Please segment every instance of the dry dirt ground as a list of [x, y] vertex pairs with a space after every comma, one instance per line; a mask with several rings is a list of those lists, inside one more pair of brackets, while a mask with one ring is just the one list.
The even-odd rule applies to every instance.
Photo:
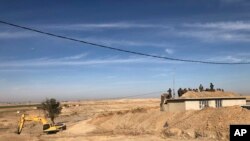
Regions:
[[[65, 122], [67, 125], [67, 130], [52, 134], [47, 135], [42, 133], [42, 124], [31, 122], [26, 123], [23, 132], [19, 135], [16, 134], [17, 122], [21, 113], [25, 113], [33, 115], [43, 115], [42, 111], [31, 108], [0, 109], [0, 141], [98, 141], [118, 141], [116, 140], [132, 141], [194, 141], [228, 140], [228, 131], [229, 124], [237, 123], [246, 124], [250, 124], [250, 111], [236, 106], [216, 109], [212, 108], [207, 108], [200, 111], [191, 111], [171, 113], [161, 112], [159, 107], [160, 99], [124, 99], [120, 100], [107, 100], [89, 101], [67, 102], [61, 103], [64, 107], [60, 116], [55, 120], [58, 122]], [[16, 111], [20, 111], [19, 115]]]

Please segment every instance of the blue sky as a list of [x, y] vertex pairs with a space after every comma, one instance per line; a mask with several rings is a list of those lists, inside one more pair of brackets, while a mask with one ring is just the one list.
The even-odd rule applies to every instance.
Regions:
[[[250, 62], [250, 14], [250, 3], [246, 0], [174, 0], [154, 1], [150, 0], [138, 1], [120, 1], [114, 0], [98, 1], [94, 0], [88, 1], [49, 1], [45, 0], [41, 1], [15, 0], [10, 1], [0, 0], [0, 19], [22, 25], [53, 33], [123, 49], [176, 58], [223, 62]], [[250, 80], [249, 75], [250, 65], [209, 65], [194, 63], [186, 63], [156, 59], [97, 48], [92, 46], [47, 36], [0, 24], [0, 101], [40, 101], [47, 97], [52, 97], [62, 100], [68, 100], [117, 97], [163, 91], [172, 86], [174, 73], [175, 74], [176, 88], [183, 87], [197, 87], [201, 83], [207, 88], [212, 81], [218, 87], [244, 94], [248, 94]], [[160, 93], [151, 94], [156, 98]]]

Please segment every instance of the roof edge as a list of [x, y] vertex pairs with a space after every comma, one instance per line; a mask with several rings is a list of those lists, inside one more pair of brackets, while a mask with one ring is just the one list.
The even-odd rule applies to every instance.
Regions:
[[187, 98], [173, 99], [169, 99], [166, 101], [188, 101], [203, 100], [216, 100], [231, 99], [245, 99], [246, 101], [246, 98], [244, 97], [206, 97], [204, 98]]

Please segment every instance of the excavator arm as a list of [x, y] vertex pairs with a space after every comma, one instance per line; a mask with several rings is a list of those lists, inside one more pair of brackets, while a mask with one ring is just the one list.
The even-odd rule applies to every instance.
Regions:
[[25, 115], [23, 113], [21, 117], [20, 118], [20, 119], [18, 123], [18, 127], [17, 132], [19, 135], [22, 131], [24, 125], [25, 119]]

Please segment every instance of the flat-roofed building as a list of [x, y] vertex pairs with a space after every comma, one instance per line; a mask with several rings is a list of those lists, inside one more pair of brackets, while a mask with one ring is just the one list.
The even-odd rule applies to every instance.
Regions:
[[167, 100], [163, 107], [164, 111], [173, 112], [179, 111], [194, 110], [200, 110], [206, 107], [212, 107], [216, 108], [230, 106], [236, 106], [234, 105], [242, 106], [246, 105], [246, 98], [244, 97], [217, 97], [219, 98], [213, 97], [215, 98], [210, 97], [208, 98], [195, 98], [177, 99], [171, 99]]
[[212, 107], [217, 108], [221, 107], [234, 106], [245, 106], [247, 103], [246, 97], [240, 96], [233, 93], [211, 92], [187, 92], [184, 96], [176, 99], [167, 99], [161, 108], [164, 110], [162, 111], [172, 112], [176, 112], [190, 110], [200, 110], [206, 107]]
[[250, 96], [246, 96], [246, 104], [249, 105], [250, 105]]

